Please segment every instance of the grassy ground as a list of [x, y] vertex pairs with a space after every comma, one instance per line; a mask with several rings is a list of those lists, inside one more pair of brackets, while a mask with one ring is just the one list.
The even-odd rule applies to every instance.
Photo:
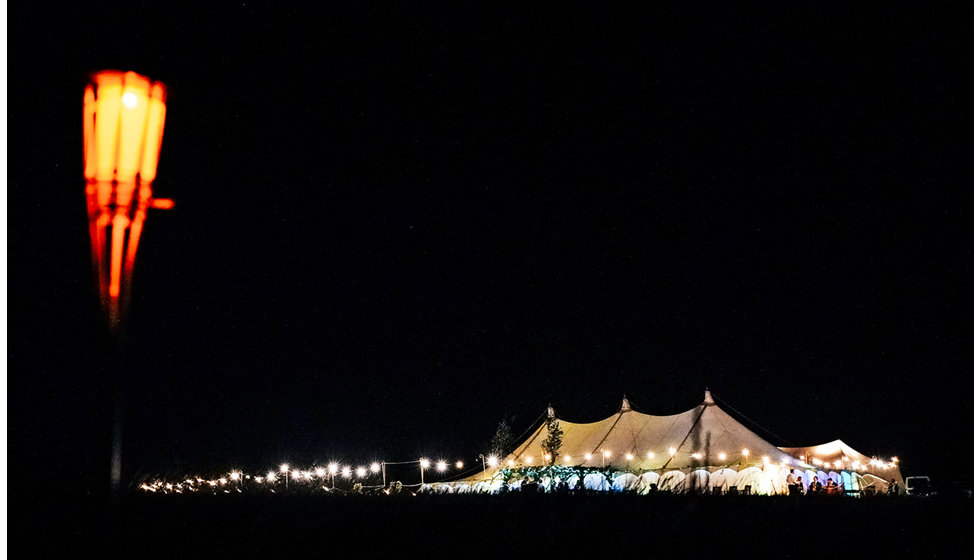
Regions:
[[51, 517], [51, 525], [9, 535], [11, 546], [25, 536], [42, 548], [60, 543], [76, 548], [94, 547], [95, 553], [144, 557], [158, 554], [227, 557], [272, 557], [309, 554], [367, 558], [398, 555], [452, 554], [456, 557], [510, 557], [605, 558], [621, 555], [640, 556], [770, 558], [855, 558], [868, 554], [886, 558], [971, 558], [973, 545], [973, 501], [969, 498], [810, 498], [731, 496], [708, 497], [663, 495], [649, 496], [606, 494], [554, 495], [405, 495], [396, 496], [195, 494], [191, 495], [128, 495], [117, 539], [111, 545], [91, 534], [103, 525], [98, 518]]

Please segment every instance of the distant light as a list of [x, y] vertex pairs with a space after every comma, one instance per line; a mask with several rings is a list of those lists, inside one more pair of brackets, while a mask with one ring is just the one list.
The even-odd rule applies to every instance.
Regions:
[[326, 474], [326, 469], [322, 467], [317, 467], [315, 470], [316, 476], [323, 478]]
[[592, 459], [592, 454], [590, 453], [586, 453], [584, 457], [585, 457], [586, 461], [588, 461]]
[[768, 456], [765, 456], [761, 459], [763, 459], [764, 464], [768, 465], [770, 460]]
[[527, 464], [531, 464], [533, 461], [533, 459], [530, 455], [525, 457], [525, 463]]
[[700, 453], [696, 453], [692, 454], [692, 456], [693, 458], [699, 460], [702, 458], [702, 454]]
[[456, 468], [458, 469], [462, 469], [464, 465], [462, 461], [457, 461], [456, 464]]
[[725, 461], [726, 460], [727, 456], [725, 452], [721, 452], [718, 454], [719, 460]]
[[650, 451], [647, 455], [648, 459], [654, 459], [655, 455], [654, 452]]
[[508, 466], [514, 467], [513, 466], [515, 465], [515, 461], [513, 459], [509, 459], [507, 462]]
[[313, 473], [309, 471], [304, 471], [302, 474], [305, 479], [310, 480], [313, 478]]
[[237, 481], [240, 477], [240, 473], [236, 471], [235, 472], [231, 472], [230, 475], [231, 480]]
[[351, 468], [347, 466], [344, 466], [341, 470], [341, 475], [345, 478], [350, 478], [351, 476]]
[[676, 448], [672, 447], [671, 446], [668, 450], [669, 455], [673, 456], [674, 455], [675, 455], [677, 451]]
[[567, 463], [572, 461], [572, 457], [571, 456], [566, 454], [564, 457], [564, 461]]
[[630, 453], [627, 453], [625, 457], [626, 457], [627, 461], [629, 461], [633, 460], [634, 456]]
[[280, 472], [285, 473], [287, 473], [289, 470], [289, 465], [285, 463], [281, 465], [280, 466]]
[[842, 461], [840, 460], [838, 460], [834, 462], [835, 469], [836, 468], [840, 468], [842, 465]]
[[487, 463], [492, 467], [496, 467], [498, 464], [498, 458], [495, 456], [491, 456], [487, 458]]
[[381, 468], [380, 464], [376, 462], [370, 465], [370, 469], [372, 473], [376, 473], [380, 472]]
[[262, 484], [264, 481], [263, 477], [259, 476], [256, 476], [255, 479], [258, 483]]
[[362, 466], [363, 467], [357, 467], [356, 472], [356, 476], [359, 478], [364, 478], [367, 474], [367, 470], [366, 468]]
[[609, 458], [611, 456], [611, 452], [607, 450], [603, 452], [603, 455], [605, 458]]
[[551, 461], [552, 456], [551, 455], [550, 453], [546, 453], [544, 457], [545, 459], [545, 461]]
[[891, 459], [891, 460], [893, 463], [897, 463], [899, 462], [899, 458], [898, 460], [897, 456], [893, 456]]
[[337, 463], [330, 463], [328, 466], [328, 471], [331, 476], [335, 475], [338, 471], [339, 467]]
[[436, 470], [439, 472], [443, 472], [447, 469], [447, 465], [446, 461], [442, 460], [439, 460], [436, 465]]
[[428, 469], [430, 465], [430, 461], [427, 459], [420, 459], [420, 465], [422, 469]]
[[749, 451], [747, 448], [743, 448], [742, 453], [742, 455], [746, 457], [749, 455]]
[[298, 470], [293, 470], [292, 473], [292, 477], [295, 479], [299, 479], [301, 476], [301, 472]]
[[805, 457], [804, 455], [800, 455], [799, 458], [801, 461], [805, 461]]
[[222, 477], [222, 478], [219, 479], [220, 484], [225, 485], [223, 484], [227, 484], [227, 479], [226, 479]]

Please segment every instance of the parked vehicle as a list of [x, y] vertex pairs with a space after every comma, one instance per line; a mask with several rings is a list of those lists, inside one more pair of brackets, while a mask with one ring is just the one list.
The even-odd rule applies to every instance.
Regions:
[[908, 476], [905, 481], [906, 487], [906, 493], [911, 496], [930, 496], [935, 494], [935, 493], [930, 476]]

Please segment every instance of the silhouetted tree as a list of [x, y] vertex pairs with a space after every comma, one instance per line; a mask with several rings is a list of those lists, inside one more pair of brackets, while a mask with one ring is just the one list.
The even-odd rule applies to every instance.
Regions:
[[544, 452], [550, 456], [549, 464], [554, 466], [563, 443], [563, 432], [560, 427], [558, 419], [553, 416], [549, 416], [546, 421], [546, 427], [548, 434], [546, 438], [541, 445]]

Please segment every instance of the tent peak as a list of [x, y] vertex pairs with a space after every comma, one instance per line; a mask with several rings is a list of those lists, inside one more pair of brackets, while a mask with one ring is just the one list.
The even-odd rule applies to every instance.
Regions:
[[705, 391], [705, 395], [703, 404], [706, 405], [715, 405], [715, 403], [711, 395], [710, 391], [706, 388]]
[[624, 396], [622, 400], [622, 403], [620, 412], [627, 412], [632, 410], [629, 402], [625, 395]]
[[555, 411], [553, 407], [549, 404], [547, 408], [547, 418], [555, 418]]

